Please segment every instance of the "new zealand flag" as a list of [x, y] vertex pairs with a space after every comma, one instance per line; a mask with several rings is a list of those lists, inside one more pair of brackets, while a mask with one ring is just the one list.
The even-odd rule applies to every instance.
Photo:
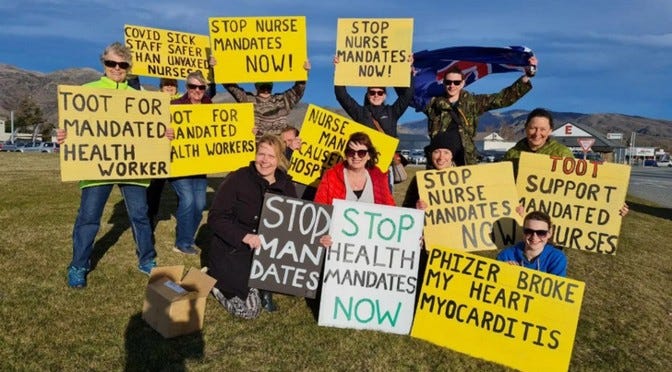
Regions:
[[442, 82], [444, 71], [455, 65], [459, 67], [466, 79], [465, 86], [489, 74], [519, 71], [523, 71], [529, 65], [528, 60], [534, 55], [531, 50], [522, 46], [512, 46], [507, 48], [495, 47], [453, 47], [415, 52], [413, 65], [416, 70], [414, 81], [414, 98], [411, 104], [417, 111], [422, 111], [433, 97], [445, 94], [445, 90]]

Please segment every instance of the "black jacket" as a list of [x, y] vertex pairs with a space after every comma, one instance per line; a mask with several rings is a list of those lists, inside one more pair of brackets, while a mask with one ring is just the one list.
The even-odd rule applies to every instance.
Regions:
[[401, 88], [395, 87], [398, 97], [396, 101], [391, 105], [385, 104], [378, 106], [373, 106], [368, 104], [368, 100], [365, 96], [365, 104], [361, 105], [351, 97], [347, 91], [345, 86], [335, 86], [334, 89], [337, 100], [345, 111], [354, 121], [372, 128], [377, 129], [373, 122], [372, 117], [375, 117], [386, 134], [396, 138], [397, 136], [397, 123], [400, 118], [408, 107], [413, 97], [413, 90], [410, 88]]
[[276, 170], [275, 175], [276, 183], [270, 184], [258, 174], [252, 161], [249, 166], [241, 168], [229, 174], [220, 185], [215, 194], [208, 216], [208, 225], [213, 234], [207, 259], [209, 269], [208, 274], [217, 279], [216, 287], [227, 297], [237, 296], [242, 299], [246, 300], [249, 289], [247, 285], [250, 273], [253, 250], [242, 241], [247, 233], [257, 234], [265, 192], [296, 197], [295, 189], [290, 177], [284, 171]]

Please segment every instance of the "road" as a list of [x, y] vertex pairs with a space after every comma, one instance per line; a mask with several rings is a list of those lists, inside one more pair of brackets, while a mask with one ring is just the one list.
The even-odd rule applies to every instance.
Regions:
[[631, 172], [628, 194], [658, 204], [663, 207], [672, 209], [672, 167], [649, 167], [633, 166]]

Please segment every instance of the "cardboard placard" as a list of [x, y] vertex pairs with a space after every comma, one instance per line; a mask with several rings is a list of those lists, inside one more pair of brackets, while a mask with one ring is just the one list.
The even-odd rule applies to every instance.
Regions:
[[585, 286], [583, 282], [561, 277], [460, 251], [430, 247], [429, 258], [421, 293], [418, 303], [411, 336], [476, 357], [502, 364], [520, 370], [568, 371]]
[[170, 141], [164, 137], [170, 121], [169, 98], [165, 93], [130, 90], [118, 90], [76, 86], [58, 85], [58, 97], [59, 127], [67, 132], [67, 138], [60, 148], [60, 159], [61, 177], [63, 181], [94, 180], [119, 180], [161, 178], [167, 177], [170, 173]]
[[215, 74], [215, 82], [222, 83], [267, 82], [284, 81], [307, 81], [307, 71], [302, 67], [307, 59], [306, 19], [302, 16], [286, 17], [217, 17], [209, 18], [209, 29], [213, 54], [218, 63], [214, 66]]
[[522, 219], [515, 211], [518, 199], [514, 181], [512, 163], [508, 162], [501, 162], [416, 172], [420, 199], [426, 202], [424, 235], [427, 245], [469, 251], [492, 250], [514, 244], [516, 236], [516, 224], [522, 224]]
[[133, 50], [133, 73], [138, 75], [169, 78], [180, 79], [184, 80], [191, 71], [199, 70], [210, 82], [214, 78], [210, 72], [209, 58], [210, 54], [209, 40], [208, 36], [169, 30], [130, 25], [124, 25], [125, 45]]
[[624, 205], [630, 178], [630, 166], [626, 165], [569, 158], [563, 158], [523, 152], [520, 157], [518, 177], [516, 182], [521, 204], [524, 205], [526, 213], [535, 210], [542, 211], [550, 215], [554, 227], [552, 241], [553, 245], [606, 254], [616, 254], [622, 218], [619, 213], [620, 208]]
[[302, 184], [316, 186], [325, 170], [330, 168], [343, 159], [344, 150], [350, 135], [357, 132], [364, 132], [369, 136], [373, 145], [379, 153], [377, 166], [383, 172], [387, 172], [399, 142], [397, 138], [392, 137], [342, 116], [314, 105], [310, 104], [307, 110], [301, 127], [300, 136], [303, 143], [301, 149], [293, 151], [288, 172], [294, 181]]
[[254, 125], [253, 103], [241, 103], [239, 104], [175, 104], [170, 106], [172, 128], [174, 129], [175, 137], [171, 144], [171, 176], [173, 177], [233, 171], [247, 165], [254, 159], [256, 150], [255, 139], [252, 129]]
[[322, 290], [318, 325], [345, 328], [368, 329], [400, 334], [408, 334], [412, 321], [416, 290], [422, 228], [422, 211], [404, 208], [340, 200], [334, 200], [330, 235], [334, 243], [327, 251], [322, 280]]
[[337, 55], [340, 62], [335, 66], [334, 85], [389, 87], [410, 87], [410, 59], [412, 55], [413, 19], [368, 19], [338, 18], [337, 34]]
[[332, 206], [314, 203], [294, 198], [266, 193], [258, 231], [261, 241], [261, 247], [255, 251], [250, 275], [249, 286], [255, 288], [309, 298], [315, 298], [319, 284], [325, 248], [319, 244], [320, 237], [327, 234], [330, 224]]

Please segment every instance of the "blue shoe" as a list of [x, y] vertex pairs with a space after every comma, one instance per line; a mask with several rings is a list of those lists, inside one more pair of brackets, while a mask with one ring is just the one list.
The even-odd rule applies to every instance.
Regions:
[[176, 252], [188, 255], [194, 255], [198, 254], [198, 250], [191, 246], [184, 248], [180, 248], [182, 247], [175, 246], [174, 248], [173, 246], [173, 251]]
[[143, 264], [138, 264], [138, 270], [144, 274], [145, 274], [149, 276], [151, 272], [151, 270], [157, 266], [156, 260], [152, 259], [152, 260], [147, 262]]
[[79, 267], [69, 266], [68, 269], [68, 286], [72, 288], [84, 288], [87, 284], [86, 279], [86, 275], [89, 269]]

